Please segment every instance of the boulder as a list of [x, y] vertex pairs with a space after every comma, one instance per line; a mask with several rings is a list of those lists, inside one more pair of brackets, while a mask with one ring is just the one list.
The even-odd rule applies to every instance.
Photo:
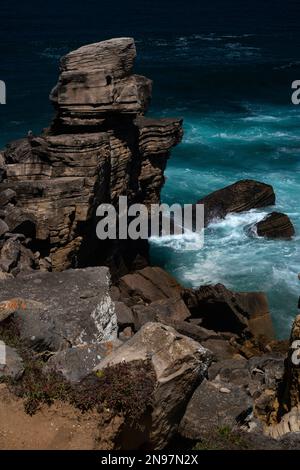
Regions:
[[236, 334], [240, 334], [247, 329], [255, 336], [264, 336], [271, 340], [274, 336], [274, 333], [266, 295], [261, 292], [232, 292], [221, 284], [214, 285], [202, 286], [197, 289], [186, 289], [183, 294], [183, 298], [193, 317], [202, 319], [201, 326], [219, 332], [231, 332]]
[[184, 438], [195, 440], [199, 440], [216, 431], [225, 427], [232, 429], [238, 426], [241, 415], [246, 415], [250, 413], [252, 404], [251, 400], [247, 393], [242, 387], [232, 384], [224, 386], [221, 382], [204, 380], [198, 387], [194, 393], [188, 405], [183, 418], [180, 423], [179, 432]]
[[179, 298], [183, 289], [177, 281], [165, 271], [159, 267], [151, 267], [149, 266], [145, 268], [137, 271], [132, 274], [128, 274], [122, 277], [119, 282], [119, 287], [123, 297], [131, 297], [133, 304], [140, 302], [150, 303], [162, 299]]
[[[203, 380], [212, 359], [211, 353], [193, 340], [177, 333], [173, 328], [159, 323], [146, 323], [136, 335], [98, 364], [95, 370], [102, 370], [109, 365], [117, 364], [123, 361], [128, 363], [139, 360], [151, 362], [156, 374], [156, 382], [151, 415], [147, 415], [142, 423], [145, 427], [135, 439], [135, 448], [139, 448], [143, 445], [150, 446], [155, 449], [163, 449], [175, 433], [186, 405], [197, 384]], [[125, 439], [122, 448], [126, 448], [126, 436], [130, 432], [124, 428], [120, 439]]]
[[259, 236], [274, 239], [278, 238], [281, 239], [291, 239], [295, 234], [295, 230], [293, 225], [291, 221], [287, 215], [282, 213], [277, 212], [273, 212], [268, 214], [264, 219], [258, 222], [250, 228], [250, 233], [254, 233]]
[[[29, 346], [41, 351], [45, 350], [56, 351], [81, 345], [94, 344], [105, 341], [111, 341], [117, 338], [117, 321], [114, 304], [109, 296], [110, 283], [109, 270], [105, 267], [70, 270], [60, 273], [54, 272], [37, 272], [17, 278], [0, 281], [0, 305], [5, 314], [5, 305], [20, 333], [21, 338], [27, 342]], [[17, 292], [20, 298], [14, 299]]]
[[272, 186], [253, 180], [241, 180], [231, 185], [216, 191], [204, 197], [197, 202], [199, 204], [204, 204], [205, 220], [205, 227], [211, 222], [218, 219], [224, 219], [228, 213], [237, 213], [247, 211], [251, 209], [260, 208], [275, 205], [275, 194]]

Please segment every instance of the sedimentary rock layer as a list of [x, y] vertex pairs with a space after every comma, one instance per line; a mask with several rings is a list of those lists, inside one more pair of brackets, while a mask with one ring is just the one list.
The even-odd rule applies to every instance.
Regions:
[[[124, 271], [135, 265], [137, 261], [145, 264], [147, 256], [147, 243], [122, 243], [100, 242], [96, 237], [96, 208], [101, 203], [117, 204], [119, 195], [127, 196], [129, 203], [136, 202], [148, 204], [159, 202], [161, 189], [164, 183], [164, 172], [171, 148], [182, 139], [182, 121], [178, 119], [149, 119], [143, 116], [151, 96], [151, 82], [147, 78], [133, 75], [132, 71], [136, 54], [134, 42], [132, 38], [120, 38], [81, 47], [62, 58], [58, 82], [51, 94], [51, 99], [55, 106], [56, 116], [50, 128], [43, 135], [36, 137], [31, 135], [8, 145], [0, 155], [1, 180], [0, 199], [0, 249], [5, 250], [0, 257], [1, 270], [16, 275], [21, 271], [36, 269], [58, 270], [90, 264], [110, 263]], [[15, 240], [7, 244], [10, 236]], [[17, 242], [15, 234], [21, 234]]]

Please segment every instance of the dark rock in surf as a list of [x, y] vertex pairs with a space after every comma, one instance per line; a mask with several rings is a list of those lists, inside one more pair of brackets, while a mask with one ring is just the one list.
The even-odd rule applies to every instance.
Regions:
[[274, 239], [291, 239], [295, 234], [295, 230], [293, 225], [291, 221], [287, 215], [282, 213], [277, 212], [273, 212], [268, 214], [265, 218], [257, 223], [251, 227], [251, 232], [255, 231], [258, 236], [263, 237]]

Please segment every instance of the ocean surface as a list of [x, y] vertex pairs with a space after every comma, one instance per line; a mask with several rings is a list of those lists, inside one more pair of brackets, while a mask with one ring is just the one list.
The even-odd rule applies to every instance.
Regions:
[[273, 185], [277, 197], [276, 210], [287, 212], [294, 224], [298, 235], [291, 241], [274, 241], [247, 237], [244, 226], [262, 218], [270, 209], [230, 216], [206, 229], [204, 246], [201, 250], [196, 236], [151, 241], [152, 262], [161, 265], [188, 286], [221, 282], [231, 289], [244, 291], [261, 290], [267, 293], [278, 337], [286, 337], [297, 311], [297, 303], [300, 287], [297, 275], [300, 270], [300, 108], [291, 103], [291, 82], [300, 78], [300, 5], [298, 1], [240, 1], [212, 0], [208, 2], [174, 1], [76, 1], [26, 2], [2, 0], [0, 8], [1, 25], [0, 36], [0, 78], [7, 84], [7, 105], [0, 107], [0, 148], [11, 140], [23, 136], [30, 129], [37, 133], [48, 124], [53, 114], [47, 95], [57, 79], [59, 57], [81, 45], [118, 36], [131, 36], [135, 37], [138, 54], [136, 71], [155, 80], [151, 116], [178, 116], [184, 119], [185, 134], [182, 144], [174, 149], [166, 171], [167, 179], [162, 196], [164, 202], [192, 203], [210, 192], [244, 178], [256, 179]]

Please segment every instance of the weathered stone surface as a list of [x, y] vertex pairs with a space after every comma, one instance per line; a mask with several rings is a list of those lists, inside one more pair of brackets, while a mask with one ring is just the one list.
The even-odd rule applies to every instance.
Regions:
[[[51, 95], [57, 114], [52, 127], [41, 136], [31, 136], [9, 144], [1, 155], [4, 167], [2, 178], [0, 198], [0, 217], [9, 228], [10, 232], [20, 233], [31, 239], [29, 249], [40, 252], [40, 263], [35, 267], [45, 269], [44, 258], [50, 259], [49, 270], [61, 271], [70, 267], [83, 267], [89, 265], [110, 265], [118, 275], [146, 266], [148, 259], [148, 246], [146, 241], [100, 241], [96, 235], [96, 209], [101, 202], [117, 205], [119, 195], [128, 196], [128, 203], [135, 202], [149, 204], [159, 202], [161, 189], [164, 182], [164, 172], [170, 149], [182, 139], [182, 121], [178, 119], [148, 119], [142, 116], [148, 105], [151, 94], [151, 80], [131, 74], [136, 53], [133, 38], [119, 38], [88, 45], [71, 52], [62, 59], [59, 80]], [[19, 268], [15, 274], [23, 271]]]
[[193, 290], [189, 289], [185, 290], [183, 297], [194, 318], [201, 318], [203, 327], [216, 331], [228, 331], [239, 334], [247, 328], [256, 336], [264, 336], [268, 338], [273, 338], [274, 333], [266, 296], [264, 293], [258, 292], [242, 293], [244, 292], [233, 292], [220, 284], [213, 286], [203, 286]]
[[270, 206], [275, 204], [275, 195], [272, 186], [253, 180], [241, 180], [229, 186], [211, 193], [198, 201], [198, 204], [204, 204], [205, 218], [205, 225], [207, 225], [211, 222], [218, 219], [223, 219], [228, 214], [234, 212], [241, 212], [256, 208]]
[[[117, 320], [114, 309], [114, 305], [109, 294], [110, 282], [108, 269], [104, 267], [99, 267], [65, 271], [61, 273], [36, 273], [25, 275], [21, 278], [16, 278], [9, 280], [1, 281], [0, 298], [1, 305], [7, 305], [11, 315], [19, 330], [22, 338], [27, 341], [30, 346], [38, 350], [45, 350], [56, 351], [74, 346], [89, 344], [96, 344], [103, 341], [110, 341], [117, 338]], [[14, 299], [16, 292], [20, 295], [20, 299]]]
[[135, 444], [137, 448], [146, 443], [157, 449], [163, 449], [176, 431], [180, 418], [184, 412], [186, 404], [196, 386], [204, 377], [211, 360], [211, 353], [193, 340], [179, 334], [173, 328], [157, 323], [148, 323], [141, 328], [137, 334], [100, 363], [95, 370], [101, 370], [110, 364], [116, 364], [124, 361], [129, 362], [139, 360], [147, 361], [151, 359], [157, 378], [157, 384], [154, 394], [153, 410], [151, 416], [145, 419], [146, 430], [137, 437]]
[[295, 234], [295, 230], [293, 225], [289, 217], [285, 214], [280, 213], [276, 212], [273, 212], [269, 214], [263, 219], [250, 228], [250, 232], [255, 232], [259, 236], [276, 239], [277, 238], [284, 239], [288, 239], [292, 238]]
[[24, 366], [22, 358], [21, 358], [16, 350], [7, 345], [5, 345], [5, 364], [1, 364], [1, 360], [0, 363], [0, 376], [8, 377], [16, 379], [20, 378], [24, 370]]
[[183, 289], [177, 281], [165, 271], [158, 267], [147, 267], [138, 271], [137, 271], [132, 274], [127, 274], [121, 278], [118, 285], [123, 295], [131, 297], [134, 304], [141, 300], [148, 303], [163, 299], [176, 298], [180, 298], [180, 295]]
[[231, 384], [224, 387], [216, 381], [212, 381], [204, 380], [195, 391], [189, 403], [184, 416], [180, 424], [179, 431], [182, 436], [189, 439], [199, 440], [213, 430], [216, 430], [226, 426], [233, 428], [238, 424], [239, 416], [247, 411], [252, 405], [250, 398], [246, 392], [242, 387]]
[[4, 220], [0, 219], [0, 237], [1, 237], [9, 231], [9, 227], [8, 226]]
[[85, 377], [90, 374], [99, 362], [113, 352], [118, 347], [119, 347], [122, 341], [115, 340], [106, 342], [90, 344], [85, 344], [65, 349], [56, 353], [48, 360], [44, 369], [45, 372], [52, 370], [59, 372], [69, 381], [72, 383], [78, 383]]
[[20, 256], [21, 249], [21, 245], [19, 241], [18, 240], [8, 239], [4, 244], [1, 250], [0, 257], [0, 269], [5, 272], [9, 272], [10, 271], [17, 266]]
[[300, 315], [297, 315], [294, 321], [291, 332], [290, 339], [290, 346], [285, 364], [285, 368], [283, 388], [282, 394], [279, 396], [280, 410], [282, 414], [288, 412], [294, 407], [300, 407], [300, 366], [299, 368], [300, 360]]

